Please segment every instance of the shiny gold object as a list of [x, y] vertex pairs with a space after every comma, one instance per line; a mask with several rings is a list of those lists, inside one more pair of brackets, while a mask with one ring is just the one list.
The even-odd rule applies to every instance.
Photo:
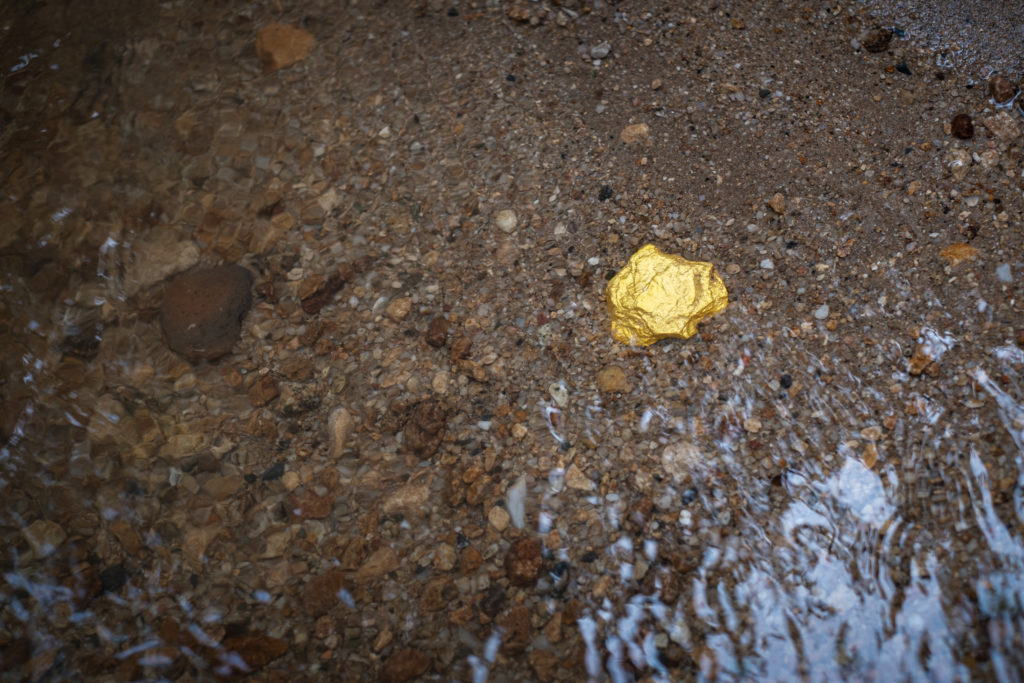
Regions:
[[664, 253], [652, 245], [645, 245], [634, 254], [626, 266], [609, 281], [606, 290], [606, 299], [611, 318], [613, 338], [622, 343], [647, 346], [661, 339], [671, 337], [687, 338], [696, 333], [698, 323], [722, 310], [728, 304], [728, 295], [724, 284], [711, 263], [690, 261], [678, 256]]

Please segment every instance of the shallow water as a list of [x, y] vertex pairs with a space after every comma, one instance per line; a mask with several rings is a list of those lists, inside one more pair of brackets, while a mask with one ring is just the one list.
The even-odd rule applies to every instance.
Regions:
[[[262, 678], [372, 680], [401, 660], [427, 664], [391, 680], [793, 680], [1020, 680], [1024, 624], [1024, 461], [1021, 311], [1021, 141], [952, 141], [941, 125], [964, 107], [980, 120], [995, 111], [966, 74], [929, 78], [943, 47], [916, 57], [905, 44], [878, 58], [852, 51], [849, 40], [872, 22], [859, 4], [833, 9], [734, 3], [685, 11], [632, 4], [542, 15], [532, 29], [500, 4], [314, 7], [294, 16], [269, 5], [118, 7], [116, 26], [95, 26], [82, 8], [9, 7], [3, 12], [0, 249], [2, 385], [0, 645], [5, 679], [201, 679], [247, 671]], [[719, 265], [733, 303], [692, 338], [628, 350], [609, 339], [603, 283], [644, 242]], [[238, 261], [255, 273], [257, 297], [234, 353], [215, 364], [186, 362], [161, 340], [159, 309], [165, 278], [182, 269]], [[314, 33], [319, 48], [294, 69], [261, 75], [252, 45], [257, 28], [277, 18]], [[409, 413], [418, 400], [446, 406], [442, 446], [423, 460], [409, 450]], [[302, 291], [350, 263], [353, 277], [319, 313], [304, 312]], [[540, 540], [542, 567], [532, 581], [516, 582], [507, 557], [522, 537]], [[423, 330], [440, 313], [471, 346], [463, 359], [423, 342]], [[599, 392], [593, 378], [607, 364], [623, 366], [631, 386], [616, 395]], [[334, 454], [327, 425], [339, 407], [353, 414], [351, 442]], [[979, 155], [966, 181], [950, 178], [945, 155], [958, 144]], [[654, 129], [649, 145], [619, 142], [620, 129], [642, 119]], [[937, 255], [944, 245], [972, 243], [978, 258], [952, 266]], [[494, 215], [506, 207], [519, 215], [512, 232], [495, 227]], [[253, 388], [268, 376], [280, 393], [265, 402]], [[764, 206], [775, 191], [787, 196], [784, 215]], [[590, 57], [603, 39], [614, 45], [611, 58]], [[916, 79], [886, 68], [903, 59]], [[388, 312], [406, 296], [409, 313]]]

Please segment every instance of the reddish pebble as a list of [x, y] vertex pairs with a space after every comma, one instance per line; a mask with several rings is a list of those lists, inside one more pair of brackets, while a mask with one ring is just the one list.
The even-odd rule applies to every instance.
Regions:
[[201, 360], [212, 361], [230, 353], [240, 335], [242, 322], [252, 303], [253, 275], [246, 269], [236, 264], [190, 271], [174, 278], [166, 287], [161, 312], [161, 319], [164, 336], [169, 348], [194, 362]]
[[996, 75], [989, 82], [989, 92], [993, 99], [998, 103], [1005, 103], [1010, 101], [1016, 93], [1016, 87], [1007, 77], [1000, 75]]
[[973, 138], [974, 132], [974, 127], [971, 118], [968, 114], [962, 113], [953, 117], [951, 124], [951, 132], [954, 137], [965, 140]]

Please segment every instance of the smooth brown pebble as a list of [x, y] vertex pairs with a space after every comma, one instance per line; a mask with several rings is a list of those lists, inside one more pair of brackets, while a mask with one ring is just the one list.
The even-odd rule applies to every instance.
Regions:
[[989, 80], [989, 93], [996, 103], [1005, 103], [1010, 101], [1016, 93], [1016, 87], [1007, 77], [998, 74]]
[[971, 118], [968, 114], [962, 113], [954, 116], [951, 122], [951, 132], [953, 136], [959, 139], [965, 140], [973, 138], [974, 134], [974, 126]]
[[240, 336], [242, 322], [251, 305], [253, 276], [246, 268], [235, 264], [194, 270], [173, 278], [165, 290], [161, 313], [161, 321], [165, 340], [170, 348], [193, 362], [204, 360], [213, 361], [229, 353]]

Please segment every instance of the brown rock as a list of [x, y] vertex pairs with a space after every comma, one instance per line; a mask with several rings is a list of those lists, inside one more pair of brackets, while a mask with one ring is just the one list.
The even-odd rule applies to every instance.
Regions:
[[1008, 102], [1013, 98], [1017, 91], [1016, 86], [1007, 78], [1001, 75], [997, 75], [989, 80], [989, 93], [996, 103], [1004, 103]]
[[531, 651], [529, 657], [530, 666], [538, 680], [556, 680], [558, 675], [559, 659], [555, 653], [547, 649]]
[[326, 613], [332, 609], [340, 599], [339, 594], [342, 589], [347, 588], [343, 570], [338, 567], [333, 567], [323, 574], [310, 580], [306, 585], [303, 597], [303, 606], [308, 616], [316, 617]]
[[351, 436], [354, 429], [354, 421], [350, 413], [343, 407], [339, 407], [331, 413], [328, 426], [329, 432], [330, 456], [334, 459], [340, 458], [349, 442]]
[[451, 359], [454, 361], [462, 360], [468, 357], [472, 345], [472, 341], [465, 337], [459, 337], [452, 346], [451, 353]]
[[620, 133], [620, 140], [627, 144], [632, 144], [649, 140], [649, 126], [645, 123], [628, 124]]
[[267, 404], [279, 395], [279, 391], [278, 384], [272, 376], [265, 375], [257, 379], [249, 391], [249, 396], [253, 405], [259, 407]]
[[435, 348], [440, 348], [444, 346], [447, 340], [449, 325], [447, 319], [442, 316], [436, 316], [430, 322], [424, 336], [426, 343]]
[[291, 496], [288, 500], [288, 512], [294, 520], [317, 519], [322, 519], [329, 516], [333, 507], [334, 500], [329, 496], [319, 496], [311, 491], [306, 491], [301, 494]]
[[240, 335], [242, 321], [251, 305], [253, 277], [247, 269], [237, 265], [226, 265], [190, 271], [171, 280], [165, 291], [161, 312], [161, 320], [165, 341], [172, 350], [195, 362], [202, 360], [215, 360], [229, 353]]
[[285, 654], [290, 649], [287, 641], [275, 638], [262, 634], [253, 634], [244, 636], [228, 637], [220, 644], [224, 651], [237, 654], [248, 666], [250, 670], [260, 669], [269, 663]]
[[975, 247], [965, 243], [956, 243], [944, 247], [940, 252], [940, 257], [948, 262], [951, 266], [955, 266], [964, 261], [973, 261], [978, 258], [979, 252]]
[[404, 683], [424, 674], [430, 666], [430, 657], [421, 651], [411, 648], [407, 648], [396, 652], [381, 666], [379, 677], [380, 683]]
[[472, 546], [468, 546], [461, 551], [459, 562], [459, 569], [465, 575], [472, 575], [479, 569], [483, 562], [483, 558], [480, 552]]
[[888, 47], [893, 36], [893, 31], [887, 28], [876, 28], [863, 35], [860, 40], [861, 45], [869, 52], [874, 53], [885, 51]]
[[597, 386], [599, 391], [603, 393], [624, 393], [630, 391], [630, 386], [627, 380], [625, 371], [619, 365], [608, 365], [598, 372], [597, 379]]
[[399, 565], [398, 557], [394, 550], [389, 547], [382, 547], [370, 555], [356, 573], [355, 578], [358, 580], [363, 580], [370, 579], [381, 576], [397, 569]]
[[505, 566], [510, 582], [514, 585], [526, 587], [534, 585], [540, 576], [540, 571], [543, 563], [541, 543], [537, 538], [522, 538], [511, 546], [505, 561]]
[[260, 30], [256, 38], [256, 50], [264, 75], [306, 59], [315, 44], [315, 39], [311, 34], [294, 26], [281, 24], [276, 22], [267, 25]]
[[767, 205], [779, 214], [784, 214], [786, 209], [786, 203], [784, 195], [781, 193], [776, 193], [766, 201]]
[[440, 402], [428, 399], [416, 405], [404, 429], [404, 444], [408, 450], [422, 459], [430, 458], [438, 449], [443, 438], [447, 422], [447, 410]]
[[324, 280], [323, 276], [317, 276], [308, 280], [309, 284], [307, 289], [300, 290], [301, 305], [304, 312], [310, 315], [315, 315], [326, 305], [351, 277], [351, 267], [340, 268], [338, 273]]
[[420, 599], [420, 607], [424, 610], [430, 612], [437, 611], [450, 605], [458, 595], [458, 591], [451, 579], [446, 576], [440, 576], [427, 581]]
[[953, 117], [951, 124], [951, 132], [954, 137], [964, 140], [973, 138], [974, 134], [974, 126], [971, 117], [965, 113], [960, 113]]
[[502, 650], [508, 654], [518, 654], [524, 651], [529, 643], [531, 634], [530, 612], [528, 606], [520, 605], [511, 608], [506, 612], [498, 616], [494, 621], [505, 630], [502, 642]]
[[1021, 134], [1021, 128], [1014, 116], [1005, 111], [999, 111], [994, 116], [988, 117], [982, 120], [983, 125], [990, 131], [990, 133], [1000, 140], [1008, 143], [1018, 138]]

